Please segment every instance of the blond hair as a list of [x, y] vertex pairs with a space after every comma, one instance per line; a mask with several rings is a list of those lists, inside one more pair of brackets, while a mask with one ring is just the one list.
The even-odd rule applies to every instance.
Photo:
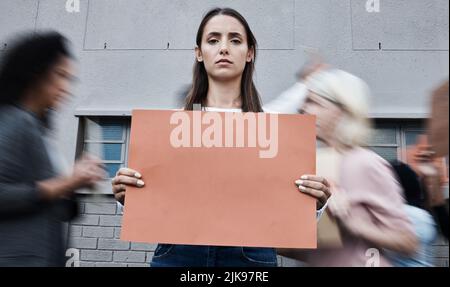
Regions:
[[371, 122], [368, 117], [369, 115], [369, 107], [370, 91], [368, 85], [361, 79], [347, 72], [340, 70], [334, 69], [332, 70], [326, 70], [318, 72], [309, 76], [305, 82], [308, 90], [336, 104], [345, 112], [338, 124], [334, 132], [334, 138], [338, 143], [348, 147], [362, 146], [366, 145], [371, 133]]

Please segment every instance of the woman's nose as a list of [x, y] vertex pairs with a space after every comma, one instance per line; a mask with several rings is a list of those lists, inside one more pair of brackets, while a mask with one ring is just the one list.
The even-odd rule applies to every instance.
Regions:
[[226, 44], [222, 44], [220, 51], [220, 54], [223, 55], [228, 55], [229, 53], [228, 48]]

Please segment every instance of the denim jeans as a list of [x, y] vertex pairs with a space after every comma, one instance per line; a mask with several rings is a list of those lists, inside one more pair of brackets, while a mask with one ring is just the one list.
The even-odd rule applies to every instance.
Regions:
[[151, 262], [151, 267], [277, 267], [277, 261], [276, 250], [272, 248], [235, 247], [201, 246], [162, 244], [158, 244]]

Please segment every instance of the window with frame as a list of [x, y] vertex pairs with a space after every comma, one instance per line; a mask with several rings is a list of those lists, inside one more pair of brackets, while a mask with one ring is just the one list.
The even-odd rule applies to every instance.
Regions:
[[419, 136], [425, 134], [425, 129], [422, 121], [418, 120], [413, 121], [376, 121], [374, 132], [369, 142], [368, 147], [375, 152], [388, 161], [399, 160], [407, 162], [406, 152], [408, 147], [416, 144]]
[[[398, 121], [386, 121], [385, 120], [376, 122], [375, 130], [368, 147], [375, 152], [388, 161], [399, 160], [408, 163], [407, 150], [418, 143], [419, 137], [426, 134], [426, 130], [424, 126], [424, 122], [420, 120]], [[448, 156], [443, 161], [445, 175], [444, 176], [444, 184], [445, 195], [448, 199], [448, 176], [449, 167]]]
[[77, 152], [78, 157], [85, 152], [96, 156], [101, 159], [105, 166], [109, 179], [113, 178], [119, 169], [127, 165], [128, 155], [128, 148], [130, 129], [130, 117], [82, 117], [80, 120], [80, 125], [81, 129], [79, 132], [81, 136], [78, 143]]

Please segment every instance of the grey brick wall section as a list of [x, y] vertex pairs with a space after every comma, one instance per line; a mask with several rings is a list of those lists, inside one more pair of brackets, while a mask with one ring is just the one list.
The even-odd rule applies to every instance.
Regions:
[[107, 226], [120, 227], [122, 223], [122, 216], [118, 215], [103, 215], [101, 216], [100, 217], [100, 225], [103, 226]]
[[85, 206], [85, 213], [88, 214], [116, 214], [116, 207], [117, 207], [115, 203], [86, 203]]
[[127, 264], [127, 267], [137, 267], [141, 268], [143, 267], [147, 268], [151, 266], [150, 265], [145, 263], [131, 263]]
[[98, 215], [88, 215], [84, 214], [80, 216], [75, 220], [71, 223], [78, 225], [83, 225], [87, 226], [91, 225], [93, 226], [98, 225], [100, 220], [100, 216]]
[[91, 238], [75, 237], [71, 237], [69, 243], [69, 247], [73, 248], [82, 249], [97, 249], [97, 238]]
[[83, 237], [87, 237], [104, 238], [113, 238], [114, 236], [114, 229], [113, 227], [91, 226], [85, 226], [82, 233]]
[[78, 206], [80, 214], [86, 213], [85, 212], [85, 207], [84, 203], [80, 202]]
[[146, 262], [146, 254], [145, 252], [135, 251], [114, 251], [114, 256], [113, 258], [115, 262], [125, 262], [138, 263], [142, 263]]
[[82, 235], [82, 226], [71, 225], [70, 228], [70, 237], [81, 237]]
[[157, 245], [155, 244], [137, 243], [132, 242], [131, 244], [131, 248], [132, 250], [143, 251], [155, 251]]
[[96, 267], [96, 264], [93, 262], [80, 261], [80, 267], [90, 267], [88, 268], [92, 267]]
[[116, 202], [112, 196], [95, 197], [85, 196], [80, 197], [80, 205], [84, 206], [84, 212], [75, 220], [71, 222], [70, 233], [69, 247], [80, 249], [80, 267], [148, 267], [157, 245], [144, 243], [121, 241], [120, 236], [122, 220], [122, 214], [116, 214]]
[[92, 250], [81, 250], [80, 256], [80, 260], [86, 261], [103, 262], [108, 262], [112, 261], [113, 257], [113, 251]]
[[122, 268], [124, 267], [143, 268], [147, 268], [151, 266], [147, 263], [131, 263], [111, 262], [97, 262], [81, 261], [80, 263], [80, 267], [104, 267], [113, 268], [118, 267]]
[[80, 195], [78, 198], [79, 202], [82, 203], [104, 203], [115, 204], [115, 200], [113, 199], [111, 195], [107, 194], [103, 195], [98, 195], [94, 196]]
[[95, 267], [127, 267], [127, 264], [123, 263], [115, 263], [117, 262], [110, 263], [104, 262], [100, 262], [95, 264]]
[[122, 228], [114, 228], [114, 238], [120, 239], [121, 229]]
[[130, 243], [125, 241], [121, 241], [116, 239], [99, 239], [98, 245], [98, 249], [105, 250], [129, 250], [130, 248]]

